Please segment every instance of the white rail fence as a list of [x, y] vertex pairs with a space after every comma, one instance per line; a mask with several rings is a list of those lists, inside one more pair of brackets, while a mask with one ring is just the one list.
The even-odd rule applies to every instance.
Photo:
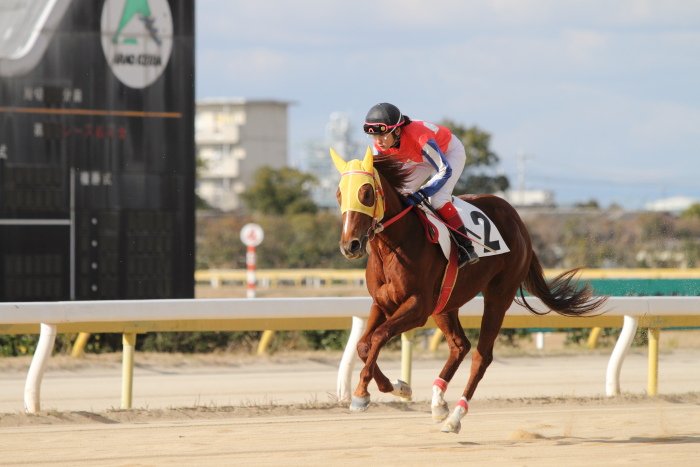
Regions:
[[[338, 370], [337, 393], [340, 401], [350, 398], [352, 370], [357, 359], [355, 347], [365, 328], [371, 302], [369, 297], [343, 298], [195, 299], [0, 303], [0, 334], [41, 334], [27, 377], [24, 396], [25, 410], [29, 413], [39, 412], [41, 382], [58, 333], [77, 332], [123, 332], [122, 393], [122, 408], [131, 409], [134, 349], [137, 334], [158, 331], [299, 330], [330, 329], [352, 329]], [[507, 313], [503, 328], [558, 328], [623, 327], [609, 362], [605, 381], [606, 395], [620, 394], [619, 378], [622, 365], [638, 326], [649, 327], [649, 361], [648, 394], [656, 394], [658, 373], [658, 338], [660, 329], [683, 326], [700, 326], [700, 297], [610, 297], [605, 315], [588, 318], [569, 318], [556, 315], [536, 316], [514, 303]], [[484, 300], [478, 297], [461, 308], [460, 319], [464, 328], [479, 328]], [[411, 357], [410, 352], [403, 352], [402, 370], [410, 375]], [[544, 309], [540, 301], [533, 298], [527, 301], [537, 308]], [[431, 318], [425, 327], [435, 327]]]

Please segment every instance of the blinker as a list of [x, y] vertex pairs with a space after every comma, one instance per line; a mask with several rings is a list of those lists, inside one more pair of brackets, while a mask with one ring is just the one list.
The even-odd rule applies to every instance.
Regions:
[[[379, 222], [384, 216], [384, 200], [382, 188], [379, 180], [379, 176], [376, 170], [373, 166], [373, 156], [370, 148], [368, 147], [364, 159], [361, 161], [357, 159], [346, 162], [342, 160], [335, 151], [331, 148], [331, 156], [341, 176], [339, 187], [341, 194], [341, 214], [350, 211], [359, 212], [370, 216], [375, 222]], [[367, 206], [362, 203], [359, 196], [361, 188], [366, 184], [370, 184], [375, 194], [374, 204], [371, 206]]]

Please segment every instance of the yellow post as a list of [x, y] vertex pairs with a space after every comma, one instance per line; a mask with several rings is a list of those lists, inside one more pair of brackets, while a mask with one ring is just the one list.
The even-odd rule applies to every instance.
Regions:
[[431, 339], [430, 345], [429, 347], [430, 351], [435, 352], [438, 350], [438, 346], [442, 341], [444, 335], [440, 329], [435, 329], [435, 331]]
[[132, 401], [133, 377], [134, 352], [136, 341], [136, 332], [125, 333], [123, 335], [123, 351], [122, 374], [122, 392], [121, 409], [131, 409]]
[[91, 335], [90, 333], [81, 332], [78, 336], [75, 341], [71, 353], [71, 357], [78, 358], [83, 356], [86, 345]]
[[259, 343], [257, 351], [257, 355], [264, 355], [267, 351], [274, 335], [276, 331], [270, 330], [265, 330], [262, 335]]
[[648, 353], [649, 351], [648, 360], [648, 395], [657, 395], [658, 387], [658, 362], [659, 342], [660, 328], [648, 328]]
[[593, 329], [592, 327], [588, 340], [587, 345], [589, 349], [595, 349], [596, 347], [597, 341], [601, 332], [602, 328], [598, 327], [594, 327]]
[[[411, 330], [401, 334], [401, 338], [402, 362], [401, 379], [406, 382], [410, 386], [411, 384], [412, 355], [412, 349], [413, 345], [412, 340], [415, 335], [415, 330]], [[404, 398], [407, 402], [411, 398]]]

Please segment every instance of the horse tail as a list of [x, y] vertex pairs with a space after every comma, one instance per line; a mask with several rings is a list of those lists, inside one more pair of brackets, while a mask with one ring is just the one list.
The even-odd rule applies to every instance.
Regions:
[[[543, 269], [539, 260], [533, 251], [528, 273], [520, 289], [520, 297], [515, 297], [516, 302], [534, 314], [541, 315], [547, 314], [551, 310], [563, 316], [590, 316], [606, 302], [607, 296], [594, 297], [592, 289], [588, 281], [581, 286], [573, 277], [580, 271], [581, 267], [574, 268], [559, 275], [550, 281], [546, 281]], [[550, 309], [543, 312], [534, 308], [527, 302], [523, 293], [523, 285], [528, 292], [541, 300]]]

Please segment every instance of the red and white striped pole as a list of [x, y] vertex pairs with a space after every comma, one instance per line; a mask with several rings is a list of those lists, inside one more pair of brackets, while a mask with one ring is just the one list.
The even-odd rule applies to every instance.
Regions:
[[247, 298], [256, 298], [255, 286], [256, 282], [255, 275], [256, 251], [256, 246], [247, 246], [246, 258], [247, 272], [247, 285], [246, 294]]
[[255, 278], [256, 256], [256, 247], [261, 244], [264, 237], [264, 233], [262, 229], [258, 224], [250, 223], [243, 226], [240, 233], [241, 240], [247, 247], [246, 257], [247, 275], [247, 290], [246, 294], [247, 298], [255, 298], [256, 295], [255, 290], [256, 279]]

